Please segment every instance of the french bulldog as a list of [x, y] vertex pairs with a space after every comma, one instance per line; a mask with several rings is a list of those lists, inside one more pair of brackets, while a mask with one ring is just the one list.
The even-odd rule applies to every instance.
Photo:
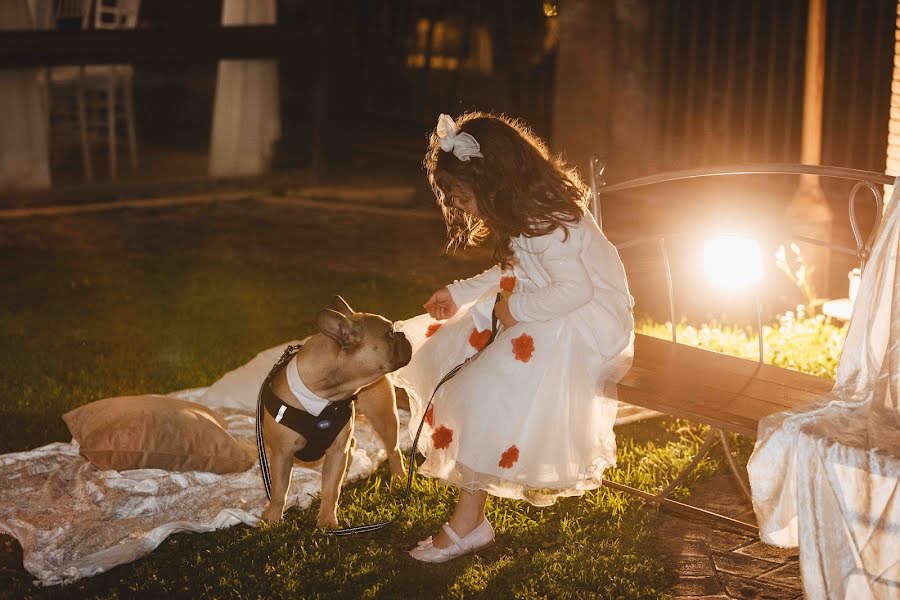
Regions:
[[[392, 477], [404, 478], [404, 466], [398, 443], [399, 425], [394, 387], [385, 376], [409, 363], [412, 353], [411, 345], [402, 332], [395, 332], [391, 322], [379, 315], [354, 311], [340, 296], [336, 296], [330, 309], [321, 310], [316, 317], [317, 333], [304, 340], [295, 362], [288, 362], [271, 380], [271, 391], [286, 405], [303, 410], [303, 406], [291, 390], [286, 370], [295, 366], [304, 385], [315, 395], [330, 402], [340, 401], [354, 394], [359, 395], [354, 408], [365, 416], [387, 448]], [[291, 477], [294, 455], [303, 449], [307, 442], [304, 436], [276, 421], [268, 411], [263, 412], [263, 435], [271, 471], [271, 500], [262, 515], [263, 521], [274, 522], [281, 520]], [[350, 453], [355, 444], [353, 437], [354, 419], [352, 413], [349, 420], [322, 456], [322, 484], [317, 524], [321, 528], [338, 528], [337, 507], [339, 495], [349, 463]]]

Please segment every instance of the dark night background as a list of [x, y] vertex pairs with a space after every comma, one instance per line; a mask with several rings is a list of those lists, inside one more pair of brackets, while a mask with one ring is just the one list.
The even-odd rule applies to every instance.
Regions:
[[[277, 2], [278, 26], [297, 28], [296, 43], [278, 48], [282, 130], [272, 166], [277, 172], [308, 168], [320, 151], [323, 169], [334, 171], [365, 167], [416, 174], [424, 140], [440, 112], [455, 114], [467, 109], [498, 110], [521, 118], [584, 168], [589, 153], [608, 157], [610, 181], [663, 170], [729, 163], [798, 161], [805, 43], [806, 1], [763, 0], [751, 2], [724, 0], [705, 3], [633, 1], [568, 3], [568, 7], [530, 0], [407, 1], [347, 0], [319, 3], [285, 0]], [[884, 171], [895, 4], [889, 0], [861, 2], [828, 1], [823, 163]], [[177, 60], [136, 63], [135, 98], [138, 140], [146, 160], [138, 174], [122, 173], [139, 179], [204, 175], [216, 78], [216, 63], [193, 59], [188, 52]], [[187, 31], [217, 28], [221, 13], [221, 1], [147, 0], [141, 4], [138, 28], [162, 31]], [[79, 161], [72, 153], [54, 161], [55, 182], [79, 183]], [[575, 115], [565, 109], [575, 100], [594, 109], [588, 114]], [[575, 24], [565, 19], [578, 11]]]

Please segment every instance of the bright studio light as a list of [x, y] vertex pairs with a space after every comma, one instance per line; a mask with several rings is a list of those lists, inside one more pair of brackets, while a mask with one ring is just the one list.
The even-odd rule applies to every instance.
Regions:
[[745, 238], [735, 235], [722, 235], [716, 238], [704, 241], [704, 271], [709, 282], [718, 287], [728, 289], [736, 289], [749, 286], [758, 283], [762, 280], [762, 263], [760, 247], [756, 240]]

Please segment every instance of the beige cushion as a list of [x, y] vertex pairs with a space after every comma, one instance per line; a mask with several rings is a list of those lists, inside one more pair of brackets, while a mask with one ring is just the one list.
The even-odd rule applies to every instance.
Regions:
[[224, 420], [204, 406], [172, 397], [157, 395], [143, 395], [102, 399], [75, 409], [62, 416], [74, 439], [79, 443], [81, 454], [101, 470], [124, 470], [146, 468], [156, 468], [174, 471], [204, 471], [222, 474], [243, 471], [253, 466], [253, 459], [247, 448], [239, 444], [224, 428]]

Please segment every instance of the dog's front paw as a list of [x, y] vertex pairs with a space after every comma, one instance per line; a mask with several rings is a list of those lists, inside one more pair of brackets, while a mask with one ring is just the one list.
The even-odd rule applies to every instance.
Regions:
[[261, 517], [262, 520], [269, 523], [276, 523], [282, 521], [283, 511], [281, 507], [270, 504], [262, 514]]
[[336, 515], [332, 514], [330, 515], [319, 515], [316, 524], [318, 528], [329, 529], [335, 529], [339, 528], [339, 524]]

